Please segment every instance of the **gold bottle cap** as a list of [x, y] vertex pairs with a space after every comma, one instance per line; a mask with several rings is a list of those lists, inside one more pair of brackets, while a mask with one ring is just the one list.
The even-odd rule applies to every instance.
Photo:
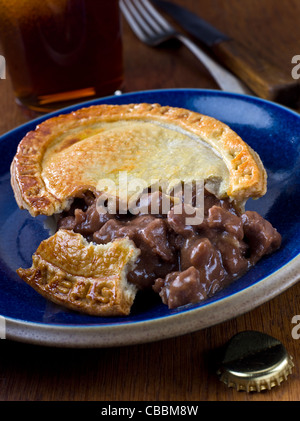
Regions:
[[259, 392], [263, 390], [269, 390], [275, 386], [280, 386], [281, 382], [287, 379], [288, 375], [291, 374], [293, 365], [292, 358], [287, 352], [285, 348], [280, 341], [266, 334], [255, 331], [245, 331], [237, 334], [228, 342], [219, 369], [217, 373], [221, 381], [225, 383], [228, 387], [232, 387], [239, 391], [254, 392]]

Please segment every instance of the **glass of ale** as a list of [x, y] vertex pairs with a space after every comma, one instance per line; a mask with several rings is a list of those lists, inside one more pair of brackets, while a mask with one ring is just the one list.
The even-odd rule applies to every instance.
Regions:
[[46, 112], [82, 101], [112, 94], [123, 87], [122, 39], [119, 4], [117, 0], [0, 0], [0, 41], [16, 97], [18, 103], [34, 111], [41, 112]]

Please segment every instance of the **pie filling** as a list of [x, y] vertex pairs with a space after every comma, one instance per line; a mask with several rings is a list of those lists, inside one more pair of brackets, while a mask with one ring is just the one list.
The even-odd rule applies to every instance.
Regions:
[[[141, 251], [136, 263], [135, 269], [128, 273], [128, 281], [136, 285], [139, 290], [152, 289], [161, 296], [162, 302], [170, 308], [175, 308], [190, 303], [197, 303], [211, 296], [241, 276], [264, 256], [271, 253], [280, 247], [282, 237], [273, 226], [255, 211], [240, 213], [228, 199], [219, 199], [206, 190], [204, 194], [204, 217], [202, 222], [194, 225], [187, 224], [187, 217], [191, 215], [191, 209], [188, 210], [183, 201], [179, 203], [172, 202], [168, 212], [163, 212], [162, 200], [164, 194], [160, 192], [146, 193], [147, 207], [143, 206], [139, 212], [122, 214], [99, 213], [97, 205], [97, 194], [88, 191], [75, 198], [69, 210], [62, 213], [58, 220], [58, 229], [68, 229], [81, 234], [89, 241], [98, 244], [106, 244], [117, 238], [129, 237]], [[150, 211], [156, 208], [156, 214]]]

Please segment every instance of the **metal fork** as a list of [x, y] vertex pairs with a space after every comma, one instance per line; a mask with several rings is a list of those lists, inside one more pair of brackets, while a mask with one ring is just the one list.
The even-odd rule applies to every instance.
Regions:
[[225, 91], [246, 94], [251, 94], [251, 91], [237, 78], [209, 56], [187, 37], [183, 34], [177, 31], [152, 5], [148, 0], [120, 0], [120, 7], [123, 14], [133, 31], [140, 40], [146, 44], [153, 47], [157, 46], [171, 39], [177, 39], [181, 42], [197, 57], [210, 73], [221, 89]]

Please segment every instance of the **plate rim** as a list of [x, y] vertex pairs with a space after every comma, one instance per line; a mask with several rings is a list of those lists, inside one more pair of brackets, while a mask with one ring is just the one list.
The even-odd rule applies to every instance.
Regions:
[[[100, 325], [76, 324], [69, 325], [52, 323], [48, 324], [26, 321], [12, 317], [0, 316], [5, 318], [6, 328], [6, 338], [18, 341], [40, 345], [66, 347], [102, 347], [123, 346], [156, 341], [186, 334], [218, 324], [239, 316], [270, 300], [292, 286], [299, 281], [300, 263], [300, 251], [294, 258], [264, 278], [245, 288], [201, 307], [191, 308], [186, 311], [141, 321], [133, 321], [121, 323], [109, 323]], [[137, 91], [122, 93], [120, 97], [126, 98], [131, 96], [148, 94], [163, 94], [183, 92], [195, 94], [212, 94], [224, 97], [238, 98], [260, 103], [283, 110], [293, 115], [299, 119], [300, 115], [286, 106], [267, 100], [249, 95], [240, 94], [210, 89], [186, 88], [166, 88]], [[34, 126], [47, 119], [55, 116], [73, 111], [77, 109], [111, 101], [119, 96], [113, 95], [82, 102], [37, 117], [14, 128], [0, 136], [0, 143], [17, 131], [30, 126]], [[211, 321], [202, 322], [201, 316], [204, 311], [209, 314], [220, 312], [221, 316], [214, 316]], [[290, 278], [282, 287], [280, 282], [284, 276]], [[239, 302], [239, 310], [233, 305]], [[259, 294], [260, 291], [267, 294]], [[117, 335], [121, 334], [121, 338]]]
[[[54, 346], [78, 348], [109, 347], [133, 345], [162, 340], [190, 333], [225, 322], [232, 318], [235, 318], [252, 310], [281, 294], [299, 281], [300, 253], [290, 261], [257, 283], [221, 299], [200, 307], [190, 309], [185, 312], [143, 321], [133, 321], [115, 324], [95, 325], [44, 324], [5, 317], [7, 330], [6, 338], [22, 342], [28, 342], [38, 345]], [[212, 320], [204, 322], [201, 318], [202, 313], [207, 310], [213, 316]], [[289, 277], [289, 282], [281, 285], [282, 277]], [[239, 311], [234, 305], [237, 301], [239, 305]], [[124, 337], [129, 331], [133, 336]], [[117, 335], [121, 333], [122, 339]], [[145, 329], [150, 327], [150, 332]]]
[[80, 108], [86, 107], [103, 103], [104, 100], [112, 100], [113, 98], [128, 97], [134, 95], [153, 94], [173, 92], [191, 92], [195, 94], [198, 93], [214, 94], [222, 96], [245, 98], [252, 101], [264, 103], [292, 114], [298, 118], [300, 117], [299, 113], [285, 105], [273, 102], [273, 101], [258, 97], [255, 97], [254, 95], [231, 92], [214, 89], [190, 88], [162, 88], [160, 89], [154, 89], [126, 92], [120, 94], [107, 96], [85, 101], [59, 109], [37, 117], [19, 125], [0, 135], [0, 141], [14, 132], [24, 127], [37, 124], [46, 119], [70, 112]]

